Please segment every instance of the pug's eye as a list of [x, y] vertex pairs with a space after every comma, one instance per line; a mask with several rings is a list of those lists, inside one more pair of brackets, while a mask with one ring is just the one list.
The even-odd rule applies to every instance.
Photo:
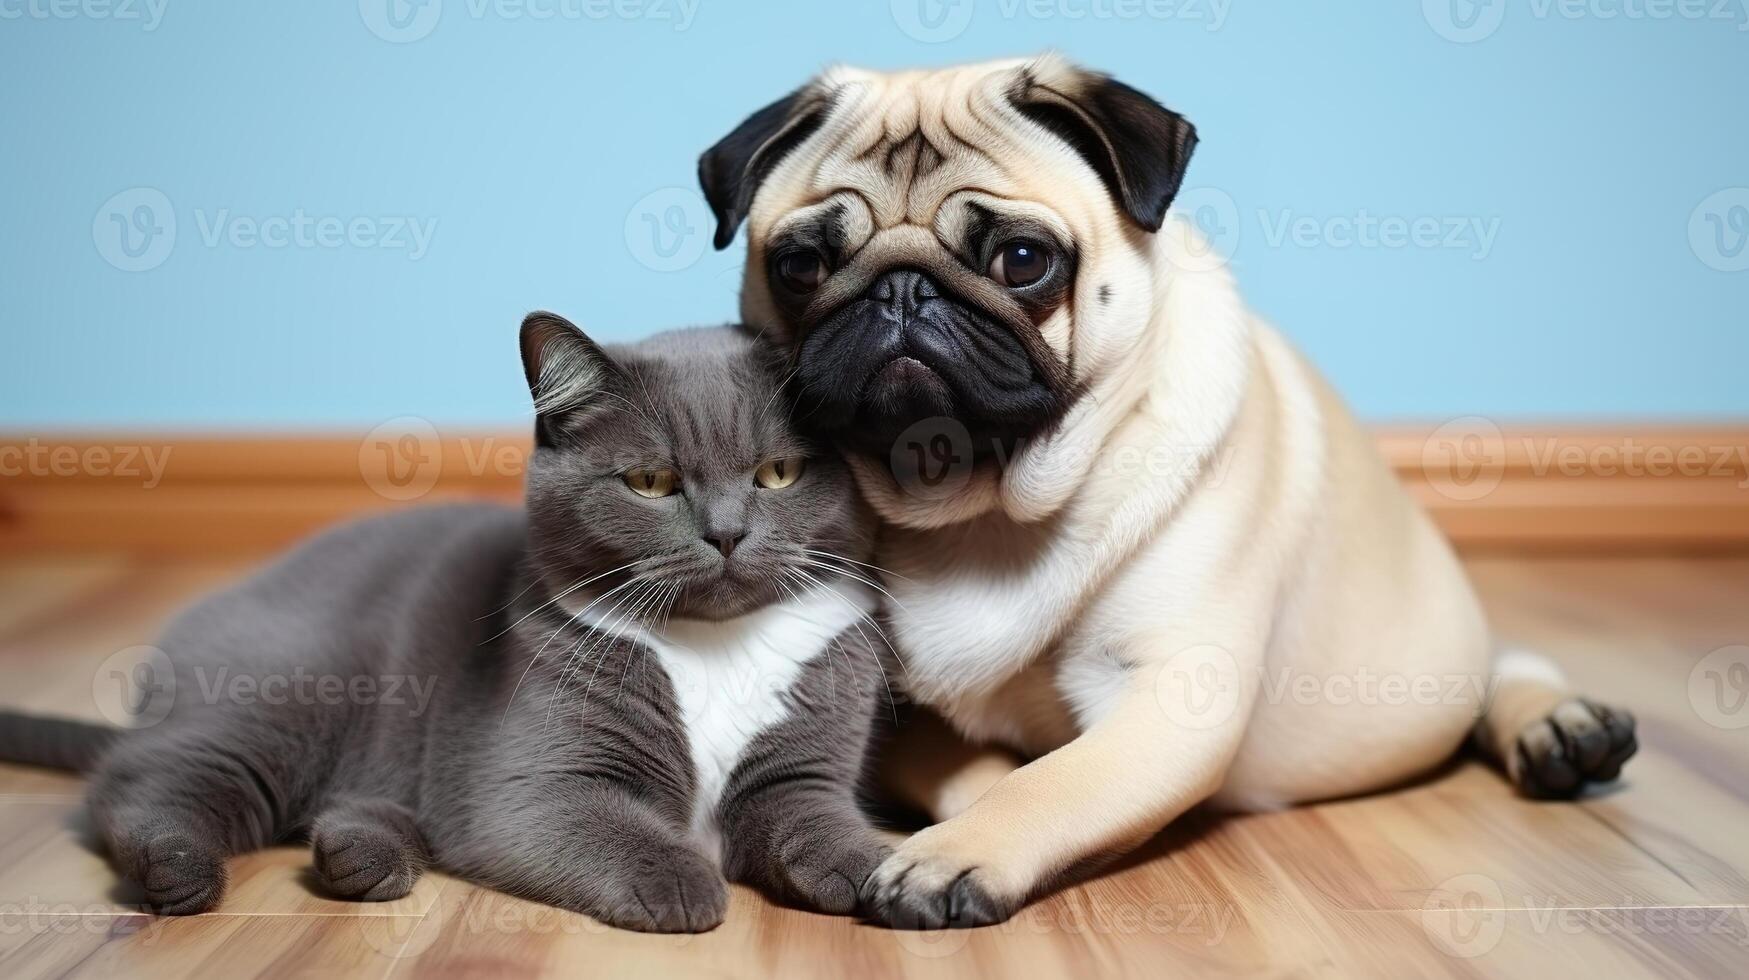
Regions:
[[990, 265], [989, 274], [992, 279], [1010, 288], [1021, 288], [1037, 282], [1049, 271], [1049, 256], [1043, 245], [1029, 240], [1015, 240], [1006, 243], [998, 249]]
[[786, 253], [777, 258], [774, 268], [779, 282], [788, 290], [797, 294], [807, 294], [817, 289], [825, 277], [825, 264], [817, 253], [797, 250]]
[[640, 496], [648, 498], [662, 498], [674, 493], [678, 480], [675, 471], [665, 468], [640, 468], [627, 471], [622, 478], [627, 486]]
[[793, 485], [799, 478], [803, 470], [803, 459], [798, 457], [767, 461], [759, 466], [755, 474], [756, 482], [762, 487], [769, 489], [782, 489]]

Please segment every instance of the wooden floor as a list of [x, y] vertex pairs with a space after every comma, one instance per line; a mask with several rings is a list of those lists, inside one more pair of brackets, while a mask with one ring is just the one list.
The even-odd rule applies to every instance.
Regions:
[[[331, 975], [375, 977], [476, 975], [991, 976], [1179, 975], [1749, 977], [1749, 675], [1749, 649], [1704, 655], [1749, 641], [1749, 560], [1493, 560], [1470, 563], [1502, 634], [1560, 657], [1583, 688], [1638, 712], [1643, 749], [1616, 790], [1578, 804], [1538, 804], [1516, 799], [1490, 771], [1466, 762], [1423, 784], [1385, 795], [1266, 815], [1187, 819], [1114, 873], [1035, 904], [1007, 925], [971, 932], [904, 934], [773, 907], [738, 888], [725, 925], [703, 937], [637, 936], [430, 874], [407, 899], [378, 906], [319, 898], [306, 883], [304, 853], [289, 847], [236, 860], [222, 913], [165, 921], [141, 914], [101, 860], [80, 845], [78, 778], [0, 765], [0, 973], [2, 977]], [[152, 641], [155, 629], [181, 602], [248, 569], [247, 560], [158, 562], [87, 557], [0, 559], [0, 702], [99, 718], [118, 696], [101, 665], [114, 652]]]

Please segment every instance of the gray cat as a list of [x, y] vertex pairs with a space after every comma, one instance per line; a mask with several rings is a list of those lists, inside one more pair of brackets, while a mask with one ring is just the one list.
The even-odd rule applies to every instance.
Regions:
[[319, 881], [337, 896], [379, 901], [406, 895], [428, 863], [481, 884], [643, 931], [703, 931], [723, 920], [726, 876], [805, 907], [843, 915], [857, 910], [859, 888], [887, 851], [856, 805], [856, 787], [885, 688], [872, 633], [873, 577], [862, 572], [873, 534], [844, 464], [791, 429], [777, 379], [750, 338], [733, 328], [671, 332], [609, 353], [558, 316], [537, 312], [522, 324], [522, 357], [536, 406], [536, 448], [527, 467], [526, 513], [483, 505], [418, 509], [342, 527], [307, 543], [251, 579], [193, 605], [162, 636], [174, 674], [170, 714], [155, 726], [123, 731], [16, 715], [0, 716], [0, 752], [17, 760], [95, 769], [88, 803], [117, 869], [141, 885], [150, 906], [172, 915], [214, 909], [225, 887], [225, 858], [279, 841], [309, 838]]

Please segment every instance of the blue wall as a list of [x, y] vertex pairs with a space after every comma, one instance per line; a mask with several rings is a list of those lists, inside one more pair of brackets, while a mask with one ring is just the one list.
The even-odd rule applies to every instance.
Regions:
[[[360, 427], [408, 413], [455, 425], [497, 425], [526, 417], [513, 331], [523, 311], [550, 306], [608, 339], [733, 316], [742, 246], [716, 254], [692, 175], [696, 154], [747, 114], [832, 60], [893, 67], [1029, 53], [1051, 46], [1131, 81], [1194, 119], [1204, 139], [1189, 177], [1200, 218], [1223, 233], [1248, 296], [1307, 349], [1369, 418], [1749, 416], [1749, 25], [1743, 0], [1435, 0], [1382, 3], [1218, 0], [875, 0], [855, 3], [694, 0], [252, 0], [0, 0], [0, 141], [0, 428], [151, 427]], [[1427, 219], [1420, 244], [1366, 237], [1370, 220], [1383, 235]]]

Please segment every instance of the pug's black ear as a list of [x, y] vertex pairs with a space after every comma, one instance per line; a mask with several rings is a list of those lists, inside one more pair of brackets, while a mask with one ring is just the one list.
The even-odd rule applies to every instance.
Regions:
[[536, 428], [537, 444], [544, 446], [551, 445], [551, 420], [562, 415], [587, 409], [620, 387], [623, 381], [623, 372], [601, 348], [570, 322], [555, 314], [541, 311], [529, 314], [522, 323], [520, 337], [522, 359], [537, 418]]
[[819, 128], [831, 103], [810, 84], [757, 111], [701, 156], [697, 169], [703, 192], [718, 221], [713, 244], [718, 251], [727, 247], [747, 214], [755, 193], [773, 168]]
[[1068, 66], [1052, 58], [1022, 70], [1010, 100], [1022, 114], [1063, 139], [1095, 169], [1115, 199], [1136, 224], [1151, 232], [1159, 231], [1169, 205], [1179, 191], [1197, 138], [1193, 124], [1143, 93], [1108, 76]]

